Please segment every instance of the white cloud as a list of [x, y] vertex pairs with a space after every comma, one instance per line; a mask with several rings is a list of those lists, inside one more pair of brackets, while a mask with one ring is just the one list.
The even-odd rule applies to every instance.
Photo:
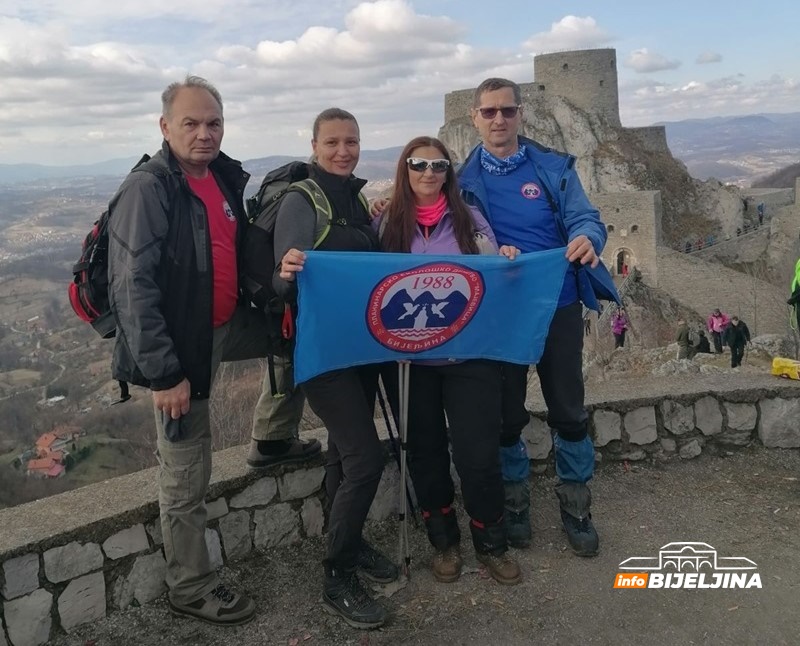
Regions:
[[723, 61], [722, 55], [716, 52], [706, 51], [699, 54], [695, 62], [697, 64], [704, 64], [717, 63]]
[[594, 18], [569, 15], [552, 24], [549, 31], [535, 34], [522, 45], [524, 49], [537, 53], [542, 53], [560, 50], [582, 49], [597, 47], [610, 43], [614, 38], [598, 26]]
[[632, 69], [638, 73], [648, 73], [667, 70], [677, 69], [682, 63], [676, 60], [670, 60], [658, 53], [650, 51], [646, 48], [636, 50], [632, 51], [623, 64], [624, 66]]
[[[632, 126], [645, 125], [658, 121], [668, 121], [719, 115], [738, 115], [759, 112], [787, 112], [800, 102], [800, 84], [795, 80], [776, 76], [748, 85], [743, 82], [741, 76], [723, 77], [704, 82], [691, 81], [678, 85], [665, 84], [650, 80], [620, 84], [620, 96], [622, 124]], [[655, 120], [653, 114], [661, 115]]]
[[[592, 17], [567, 16], [525, 42], [477, 46], [469, 42], [465, 22], [414, 10], [410, 0], [303, 0], [271, 0], [267, 12], [259, 0], [235, 0], [197, 5], [196, 1], [109, 3], [105, 0], [72, 0], [69, 6], [59, 0], [5, 0], [0, 25], [0, 75], [3, 108], [0, 112], [0, 163], [22, 162], [70, 163], [136, 155], [155, 149], [161, 140], [157, 124], [162, 88], [189, 72], [202, 75], [219, 87], [225, 103], [226, 131], [223, 149], [242, 159], [270, 154], [304, 154], [309, 150], [310, 126], [317, 112], [334, 104], [354, 112], [359, 119], [365, 148], [399, 145], [418, 134], [436, 134], [443, 121], [444, 95], [449, 91], [474, 87], [487, 76], [505, 76], [524, 84], [533, 81], [533, 52], [605, 46], [613, 39]], [[700, 116], [716, 105], [729, 114], [750, 110], [790, 111], [800, 104], [797, 82], [778, 78], [758, 83], [722, 74], [716, 80], [683, 78], [669, 85], [638, 75], [633, 83], [620, 70], [620, 103], [624, 125], [645, 125], [654, 121]], [[664, 58], [639, 49], [640, 69], [664, 69], [643, 64]]]

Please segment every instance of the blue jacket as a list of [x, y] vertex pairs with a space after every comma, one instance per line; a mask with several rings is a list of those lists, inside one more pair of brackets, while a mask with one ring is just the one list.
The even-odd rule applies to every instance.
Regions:
[[[572, 240], [581, 235], [586, 235], [598, 255], [602, 252], [608, 236], [598, 212], [589, 201], [577, 175], [574, 156], [555, 151], [525, 137], [519, 137], [519, 142], [526, 145], [527, 156], [534, 166], [555, 216], [558, 227], [565, 246]], [[610, 274], [602, 262], [594, 270], [588, 265], [580, 266], [578, 273], [578, 290], [580, 299], [588, 308], [599, 310], [597, 299], [621, 302]], [[479, 208], [491, 226], [492, 220], [482, 176], [482, 168], [480, 162], [480, 144], [470, 152], [457, 174], [463, 197], [468, 204]]]

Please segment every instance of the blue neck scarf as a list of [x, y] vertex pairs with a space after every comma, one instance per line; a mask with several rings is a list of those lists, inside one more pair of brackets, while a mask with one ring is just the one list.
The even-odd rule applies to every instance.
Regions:
[[501, 159], [488, 152], [482, 145], [480, 153], [480, 161], [481, 165], [489, 174], [502, 176], [506, 175], [513, 171], [523, 164], [527, 158], [525, 144], [520, 144], [517, 152], [505, 159]]

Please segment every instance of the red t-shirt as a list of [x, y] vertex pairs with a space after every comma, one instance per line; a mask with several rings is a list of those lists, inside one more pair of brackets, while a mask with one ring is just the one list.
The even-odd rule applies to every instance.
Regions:
[[199, 179], [185, 175], [192, 190], [202, 201], [206, 208], [211, 247], [213, 278], [213, 327], [219, 327], [231, 319], [238, 299], [238, 285], [236, 247], [237, 221], [234, 213], [219, 187], [210, 170], [205, 178]]

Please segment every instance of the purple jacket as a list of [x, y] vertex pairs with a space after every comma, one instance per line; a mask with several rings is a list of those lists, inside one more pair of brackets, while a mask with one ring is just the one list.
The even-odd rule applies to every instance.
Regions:
[[613, 334], [620, 334], [628, 328], [628, 320], [625, 314], [614, 314], [612, 318], [612, 323], [611, 325]]
[[[425, 238], [420, 227], [417, 227], [412, 241], [410, 253], [421, 254], [461, 255], [461, 251], [456, 241], [451, 214], [448, 209], [428, 239]], [[475, 226], [476, 234], [481, 234], [486, 237], [494, 253], [498, 252], [495, 236], [486, 220], [477, 208], [469, 207]], [[380, 225], [383, 214], [373, 219], [373, 227], [380, 235], [381, 231]]]

